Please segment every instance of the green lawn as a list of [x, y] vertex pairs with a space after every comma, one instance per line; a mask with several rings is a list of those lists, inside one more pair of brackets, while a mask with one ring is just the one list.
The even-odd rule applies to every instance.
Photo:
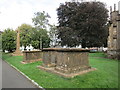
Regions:
[[16, 67], [21, 71], [27, 75], [29, 77], [35, 81], [41, 86], [44, 88], [117, 88], [118, 86], [118, 61], [109, 59], [106, 59], [104, 53], [90, 53], [89, 56], [90, 65], [93, 67], [97, 68], [97, 70], [95, 71], [90, 72], [86, 74], [80, 75], [73, 78], [64, 78], [47, 72], [40, 70], [37, 68], [35, 67], [41, 64], [43, 63], [40, 61], [34, 63], [28, 64], [21, 64], [20, 61], [22, 61], [23, 57], [21, 56], [11, 56], [8, 54], [3, 54], [3, 59], [5, 60]]

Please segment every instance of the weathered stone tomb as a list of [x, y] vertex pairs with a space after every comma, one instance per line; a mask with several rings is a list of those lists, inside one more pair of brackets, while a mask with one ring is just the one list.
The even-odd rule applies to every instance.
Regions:
[[23, 51], [23, 61], [22, 62], [23, 64], [30, 63], [37, 61], [41, 61], [42, 59], [42, 51], [40, 50], [36, 51]]
[[47, 48], [42, 50], [43, 54], [42, 61], [43, 59], [43, 64], [44, 65], [40, 66], [37, 67], [43, 70], [57, 74], [64, 77], [73, 77], [77, 75], [85, 73], [91, 71], [95, 70], [95, 68], [91, 68], [91, 65], [90, 67], [88, 58], [89, 50], [83, 49], [70, 49], [54, 48]]

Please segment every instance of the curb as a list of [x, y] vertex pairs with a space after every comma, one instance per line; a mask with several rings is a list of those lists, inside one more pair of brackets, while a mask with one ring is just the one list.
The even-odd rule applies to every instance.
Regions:
[[26, 78], [36, 86], [41, 89], [44, 90], [45, 90], [43, 87], [39, 86], [39, 84], [33, 80], [31, 79], [26, 75], [14, 66], [6, 61], [4, 59], [4, 61], [17, 71]]

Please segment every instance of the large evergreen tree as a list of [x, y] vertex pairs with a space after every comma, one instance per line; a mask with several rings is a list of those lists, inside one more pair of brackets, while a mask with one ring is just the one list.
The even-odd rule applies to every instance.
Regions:
[[61, 4], [57, 10], [58, 20], [59, 21], [58, 32], [59, 38], [61, 38], [61, 45], [67, 45], [71, 47], [76, 46], [80, 44], [82, 44], [83, 47], [99, 47], [103, 45], [106, 41], [108, 32], [107, 31], [106, 26], [108, 15], [108, 11], [103, 3], [99, 2], [81, 2], [83, 3], [77, 2], [65, 2], [65, 4]]

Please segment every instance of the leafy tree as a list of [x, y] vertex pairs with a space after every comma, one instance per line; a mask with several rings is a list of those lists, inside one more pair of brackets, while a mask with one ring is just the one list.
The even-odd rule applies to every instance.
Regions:
[[8, 50], [9, 52], [13, 52], [11, 51], [15, 50], [16, 46], [16, 41], [15, 43], [16, 39], [16, 32], [14, 30], [7, 28], [9, 29], [5, 29], [5, 30], [2, 34], [2, 45], [3, 51]]
[[[0, 52], [2, 50], [2, 32], [0, 30]], [[0, 54], [1, 54], [2, 53], [0, 53]]]
[[51, 40], [51, 46], [55, 47], [59, 42], [58, 41], [58, 37], [57, 32], [58, 34], [57, 29], [58, 28], [54, 25], [49, 25], [50, 27], [49, 36]]
[[36, 30], [36, 28], [34, 28], [32, 32], [32, 39], [31, 44], [32, 44], [34, 48], [38, 49], [39, 48], [40, 50], [40, 42], [42, 42], [42, 47], [45, 48], [49, 47], [50, 39], [48, 35], [46, 30], [44, 29]]
[[35, 13], [35, 17], [33, 18], [32, 19], [32, 20], [34, 24], [37, 29], [46, 29], [47, 25], [49, 25], [48, 21], [49, 22], [48, 18], [49, 20], [50, 17], [48, 13], [45, 13], [45, 11], [42, 12], [39, 12]]
[[35, 17], [33, 18], [32, 19], [33, 22], [35, 26], [34, 33], [34, 37], [35, 37], [33, 41], [31, 42], [36, 43], [34, 44], [38, 46], [36, 47], [39, 47], [41, 49], [43, 47], [49, 47], [50, 39], [47, 33], [48, 33], [46, 29], [47, 29], [47, 27], [49, 24], [49, 20], [47, 20], [51, 17], [47, 14], [49, 13], [45, 13], [43, 10], [43, 12], [39, 12], [35, 13]]
[[65, 4], [61, 4], [57, 10], [58, 19], [59, 23], [58, 30], [58, 38], [61, 38], [61, 45], [67, 45], [71, 47], [76, 46], [80, 44], [82, 44], [83, 47], [98, 47], [103, 46], [103, 45], [106, 41], [108, 33], [107, 32], [107, 28], [106, 30], [107, 24], [106, 26], [108, 15], [108, 10], [106, 9], [104, 4], [100, 2], [81, 2], [83, 3], [77, 2], [66, 2]]
[[20, 31], [20, 41], [21, 45], [26, 46], [30, 44], [31, 44], [32, 36], [33, 27], [30, 25], [26, 24], [23, 24], [19, 27], [18, 28]]

